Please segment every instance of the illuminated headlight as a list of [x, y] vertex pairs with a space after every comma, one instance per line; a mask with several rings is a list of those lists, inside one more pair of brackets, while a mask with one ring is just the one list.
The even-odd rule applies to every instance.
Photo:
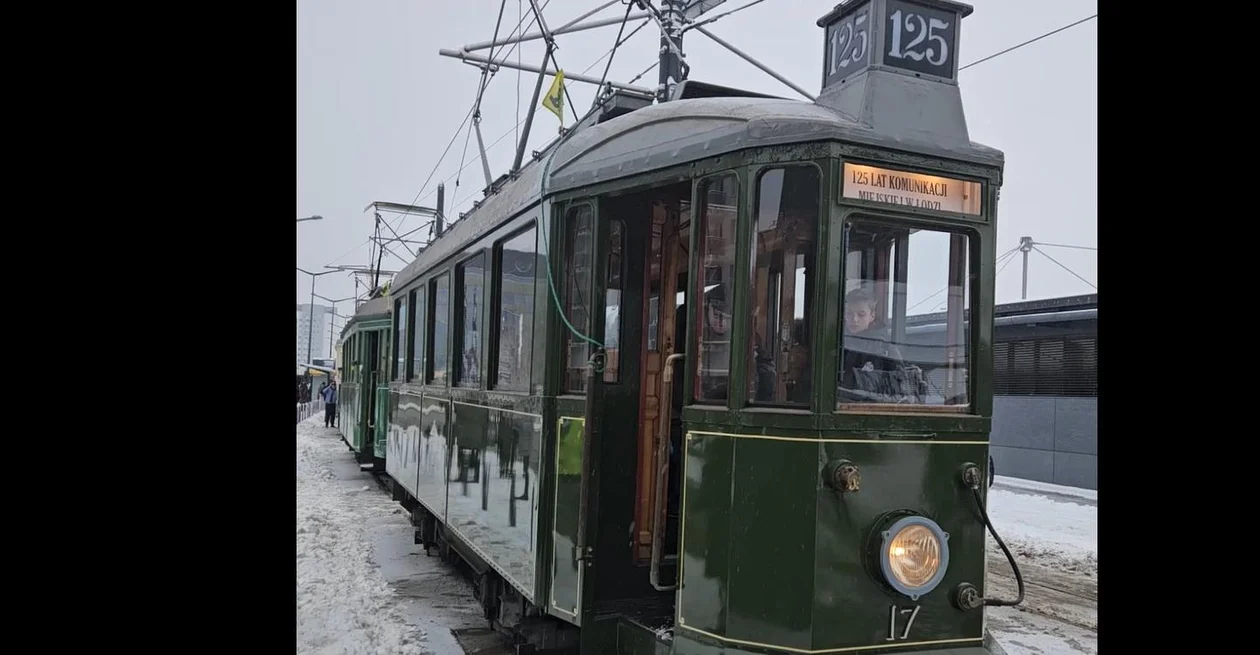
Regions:
[[887, 582], [897, 591], [915, 600], [934, 589], [945, 576], [949, 562], [948, 536], [933, 520], [920, 516], [909, 516], [898, 520], [882, 533], [880, 560], [882, 572]]

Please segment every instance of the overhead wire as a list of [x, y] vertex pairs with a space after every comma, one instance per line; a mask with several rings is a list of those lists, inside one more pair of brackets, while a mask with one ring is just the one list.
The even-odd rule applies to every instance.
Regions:
[[1011, 47], [960, 67], [959, 72], [976, 65], [993, 59], [1045, 38], [1053, 35], [1097, 17], [1097, 13], [1023, 42]]
[[[515, 115], [517, 122], [515, 128], [515, 135], [514, 142], [519, 140], [520, 113], [521, 97], [521, 75], [523, 71], [521, 69], [521, 58], [520, 51], [516, 50], [517, 57], [516, 80], [516, 110]], [[523, 18], [522, 0], [517, 0], [518, 8], [518, 19]]]
[[758, 4], [765, 0], [753, 0], [752, 2], [721, 14], [699, 21], [690, 23], [681, 30], [684, 33], [689, 30], [710, 24], [720, 19], [742, 11]]
[[[949, 284], [907, 308], [907, 312], [916, 308], [949, 289]], [[1011, 257], [1018, 251], [1019, 247], [1018, 245], [998, 256], [995, 260], [995, 264], [1003, 262], [1004, 258], [1008, 264]]]
[[[621, 45], [625, 26], [633, 7], [633, 3], [627, 2], [626, 7], [626, 12], [620, 24], [619, 30], [609, 57], [593, 100], [592, 107], [599, 103], [600, 97], [615, 55], [616, 48]], [[637, 29], [625, 38], [628, 40], [639, 29]], [[640, 29], [649, 22], [645, 20], [640, 26]]]
[[[421, 200], [421, 196], [424, 192], [436, 171], [444, 160], [447, 153], [449, 152], [450, 148], [458, 137], [458, 135], [468, 123], [469, 119], [472, 117], [478, 106], [480, 99], [485, 87], [483, 86], [479, 86], [478, 97], [474, 102], [473, 107], [470, 108], [469, 112], [465, 117], [461, 124], [453, 135], [451, 140], [435, 165], [425, 182], [417, 193], [415, 199], [409, 204], [414, 205]], [[526, 27], [523, 31], [520, 29], [524, 21], [523, 15], [518, 22], [517, 26], [508, 36], [509, 39], [514, 38], [518, 32], [522, 35], [528, 31], [529, 27]], [[407, 212], [403, 212], [395, 224], [396, 228], [409, 214], [409, 209]], [[511, 56], [512, 52], [519, 46], [519, 41], [513, 45], [512, 50], [509, 50], [506, 56]], [[489, 80], [493, 78], [497, 71], [489, 72], [489, 79], [486, 80], [485, 85], [488, 86]], [[544, 0], [544, 1], [540, 10], [545, 8], [550, 2], [552, 0]], [[536, 21], [536, 17], [530, 24], [531, 28]], [[492, 57], [493, 55], [493, 48], [491, 48]], [[502, 45], [500, 48], [500, 54], [502, 51]], [[449, 180], [452, 178], [447, 178], [444, 182]], [[461, 172], [464, 167], [461, 167]], [[424, 197], [427, 199], [428, 195]]]
[[[640, 29], [651, 20], [646, 18], [643, 23], [602, 55], [589, 65], [581, 74], [587, 73], [606, 57], [612, 55], [618, 46], [628, 41]], [[526, 121], [518, 115], [518, 120], [515, 125], [485, 147], [487, 153], [503, 141], [508, 135], [517, 134], [513, 141], [519, 141], [519, 128]], [[655, 61], [627, 84], [632, 84], [658, 65], [660, 61]], [[443, 183], [451, 181], [463, 170], [475, 162], [468, 162], [458, 171], [452, 174], [442, 181]], [[437, 190], [431, 190], [426, 196], [418, 200], [422, 202], [434, 194]]]
[[[1091, 15], [1022, 42], [998, 52], [967, 64], [960, 67], [959, 72], [982, 63], [987, 62], [1058, 33], [1084, 23], [1097, 17], [1097, 13]], [[431, 191], [422, 198], [420, 197], [428, 185], [437, 169], [441, 164], [453, 143], [458, 137], [459, 132], [463, 130], [473, 113], [473, 109], [471, 109], [453, 135], [451, 140], [421, 188], [412, 204], [431, 197], [435, 191]], [[486, 151], [499, 144], [509, 134], [516, 134], [514, 141], [519, 141], [519, 129], [525, 120], [520, 119], [520, 81], [521, 71], [517, 68], [517, 121], [513, 127], [486, 147]], [[685, 29], [710, 23], [727, 16], [760, 3], [762, 0], [755, 1], [735, 9], [699, 22], [689, 24]], [[521, 0], [518, 0], [518, 22], [516, 28], [509, 36], [510, 39], [517, 33], [524, 22], [523, 6]], [[363, 246], [372, 243], [372, 238], [370, 237], [366, 240], [332, 261], [334, 263], [348, 256]], [[659, 60], [654, 62], [627, 83], [632, 84], [640, 79], [654, 68], [659, 65]], [[445, 179], [443, 183], [448, 182], [459, 175], [468, 165], [462, 165], [456, 173]], [[520, 57], [517, 42], [507, 56], [511, 56], [513, 51], [517, 52], [517, 61], [519, 65]], [[647, 19], [624, 40], [627, 40], [652, 19]], [[617, 46], [615, 45], [610, 51], [596, 60], [596, 64], [610, 54], [614, 52]], [[539, 10], [545, 9], [551, 0], [545, 0]], [[407, 214], [405, 214], [399, 218], [398, 223], [405, 219]], [[531, 27], [537, 20], [536, 15], [531, 22]], [[589, 71], [595, 64], [591, 65], [583, 73]], [[1049, 246], [1055, 244], [1044, 244]]]
[[1036, 251], [1066, 271], [1094, 289], [1098, 291], [1098, 287], [1094, 284], [1078, 274], [1068, 267], [1041, 250], [1036, 245], [1032, 245], [1032, 250]]

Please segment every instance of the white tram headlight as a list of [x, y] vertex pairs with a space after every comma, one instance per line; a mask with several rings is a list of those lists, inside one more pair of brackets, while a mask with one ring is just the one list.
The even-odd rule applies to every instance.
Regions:
[[933, 520], [920, 516], [908, 516], [898, 520], [882, 532], [881, 552], [879, 558], [883, 575], [890, 586], [914, 600], [931, 591], [942, 581], [948, 568], [949, 557], [948, 536]]

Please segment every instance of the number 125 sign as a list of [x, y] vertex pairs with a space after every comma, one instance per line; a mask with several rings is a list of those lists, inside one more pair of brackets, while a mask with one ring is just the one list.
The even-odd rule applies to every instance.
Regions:
[[[872, 62], [875, 48], [881, 49], [874, 63], [909, 72], [953, 79], [956, 56], [959, 14], [955, 12], [907, 0], [873, 0], [826, 27], [826, 36], [823, 86], [827, 87], [847, 79], [867, 68]], [[883, 23], [880, 29], [871, 29], [882, 13]]]
[[871, 2], [826, 27], [826, 35], [823, 88], [839, 82], [867, 68], [871, 62], [871, 53], [872, 47], [870, 29]]

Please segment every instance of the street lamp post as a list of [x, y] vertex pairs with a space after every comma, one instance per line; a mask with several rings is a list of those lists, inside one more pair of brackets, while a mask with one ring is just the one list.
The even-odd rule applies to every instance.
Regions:
[[321, 220], [324, 218], [320, 215], [313, 215], [309, 217], [300, 218], [296, 219], [296, 222], [311, 221], [317, 220]]
[[[312, 277], [312, 282], [310, 308], [308, 315], [308, 349], [306, 361], [307, 366], [311, 365], [313, 330], [313, 312], [315, 293], [316, 276], [332, 273], [337, 271], [311, 272], [297, 267], [298, 271], [308, 274]], [[307, 369], [307, 378], [310, 375], [308, 367]]]
[[[330, 302], [332, 307], [332, 313], [333, 317], [340, 316], [336, 313], [335, 308], [336, 304], [348, 300], [354, 300], [355, 296], [335, 300], [314, 293], [314, 296], [324, 300]], [[330, 318], [329, 326], [330, 325], [329, 335], [330, 339], [329, 352], [331, 357], [333, 354], [333, 337], [332, 322]]]

